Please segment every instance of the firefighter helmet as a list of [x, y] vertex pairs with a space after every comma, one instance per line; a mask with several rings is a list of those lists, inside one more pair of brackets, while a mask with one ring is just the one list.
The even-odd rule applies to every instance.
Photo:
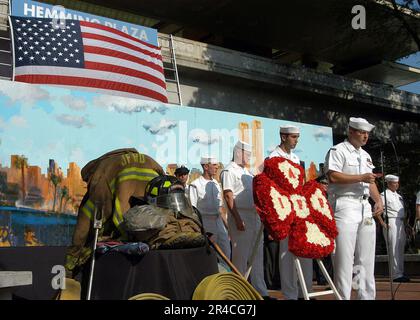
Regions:
[[164, 176], [159, 176], [151, 180], [146, 187], [145, 192], [145, 198], [148, 203], [163, 208], [172, 209], [179, 212], [188, 212], [188, 213], [192, 210], [191, 205], [189, 201], [185, 195], [185, 189], [181, 182], [177, 178], [173, 176], [167, 175], [162, 175]]

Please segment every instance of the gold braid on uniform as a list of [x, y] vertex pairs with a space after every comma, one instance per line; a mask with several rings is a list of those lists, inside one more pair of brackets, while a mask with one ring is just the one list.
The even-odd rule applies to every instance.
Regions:
[[233, 273], [218, 273], [205, 277], [196, 288], [193, 295], [192, 300], [263, 300], [260, 294], [245, 280], [241, 277]]

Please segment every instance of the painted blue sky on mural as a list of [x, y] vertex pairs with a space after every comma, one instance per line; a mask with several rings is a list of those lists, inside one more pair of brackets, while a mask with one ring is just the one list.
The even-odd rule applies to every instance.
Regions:
[[[264, 158], [279, 142], [278, 126], [289, 123], [300, 126], [302, 133], [296, 152], [304, 162], [313, 161], [317, 164], [323, 162], [325, 154], [332, 145], [332, 130], [328, 127], [296, 123], [284, 120], [277, 120], [226, 112], [197, 108], [178, 106], [106, 95], [85, 91], [66, 89], [54, 86], [33, 85], [0, 80], [0, 164], [10, 167], [10, 154], [26, 155], [30, 165], [38, 165], [45, 174], [49, 159], [54, 159], [64, 171], [70, 162], [76, 162], [81, 168], [89, 161], [113, 149], [132, 147], [155, 158], [163, 167], [172, 162], [199, 168], [200, 155], [211, 154], [219, 157], [220, 162], [227, 164], [230, 160], [232, 148], [237, 139], [239, 123], [243, 122], [252, 127], [252, 121], [261, 121], [262, 131], [261, 146]], [[251, 131], [248, 140], [252, 141]]]

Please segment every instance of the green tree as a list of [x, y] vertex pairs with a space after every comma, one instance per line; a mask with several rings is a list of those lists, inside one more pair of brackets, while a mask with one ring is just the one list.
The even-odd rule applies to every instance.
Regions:
[[50, 182], [53, 184], [54, 188], [53, 206], [52, 211], [56, 211], [55, 210], [57, 195], [57, 188], [60, 183], [61, 183], [62, 179], [59, 175], [57, 175], [54, 173], [50, 173]]
[[26, 195], [25, 176], [25, 170], [28, 166], [28, 159], [23, 155], [19, 156], [17, 156], [14, 161], [13, 165], [16, 169], [20, 169], [21, 171], [21, 185], [22, 199], [22, 203], [24, 202]]
[[[63, 212], [63, 207], [65, 211], [67, 203], [71, 198], [69, 194], [69, 190], [67, 186], [64, 186], [61, 190], [60, 205], [59, 212]], [[64, 204], [63, 206], [63, 202], [64, 200]]]

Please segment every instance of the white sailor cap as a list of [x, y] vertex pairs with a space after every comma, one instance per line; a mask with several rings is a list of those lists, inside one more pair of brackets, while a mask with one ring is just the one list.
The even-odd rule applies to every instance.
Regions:
[[390, 182], [399, 182], [399, 177], [394, 175], [389, 174], [385, 176], [385, 181]]
[[349, 122], [349, 127], [350, 127], [357, 130], [361, 130], [365, 131], [370, 132], [375, 126], [369, 123], [366, 119], [362, 118], [360, 118], [350, 117]]
[[252, 152], [252, 148], [251, 145], [243, 141], [239, 140], [235, 145], [234, 149], [244, 150], [245, 151]]
[[286, 125], [284, 126], [280, 126], [280, 134], [299, 134], [300, 132], [299, 128], [295, 126], [291, 125]]
[[200, 164], [218, 164], [217, 158], [213, 156], [205, 156], [201, 157], [201, 159]]

